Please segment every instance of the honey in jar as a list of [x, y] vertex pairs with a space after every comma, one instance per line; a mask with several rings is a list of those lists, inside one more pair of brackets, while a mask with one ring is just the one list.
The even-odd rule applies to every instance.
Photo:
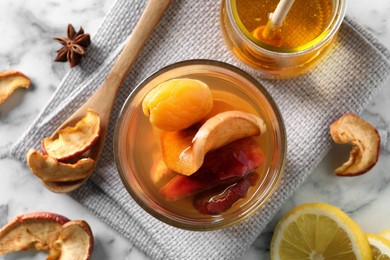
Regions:
[[283, 78], [295, 76], [304, 72], [318, 61], [332, 41], [341, 23], [345, 13], [345, 0], [314, 0], [310, 1], [302, 0], [295, 0], [285, 18], [282, 25], [275, 33], [277, 36], [277, 41], [273, 41], [263, 37], [263, 30], [266, 27], [270, 17], [275, 10], [279, 2], [278, 0], [227, 0], [222, 2], [221, 15], [221, 24], [223, 36], [228, 46], [238, 58], [247, 64], [259, 70], [265, 78]]

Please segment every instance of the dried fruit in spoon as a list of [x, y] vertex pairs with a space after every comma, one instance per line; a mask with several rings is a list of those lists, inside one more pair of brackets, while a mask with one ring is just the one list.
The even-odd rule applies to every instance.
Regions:
[[46, 212], [37, 212], [19, 216], [2, 228], [0, 230], [0, 254], [3, 254], [30, 249], [49, 251], [48, 259], [52, 260], [57, 259], [63, 259], [86, 260], [90, 259], [92, 252], [94, 240], [91, 230], [87, 222], [81, 220], [75, 221], [71, 221], [65, 217], [54, 213]]
[[87, 222], [80, 220], [76, 220], [65, 223], [60, 231], [57, 240], [53, 244], [49, 253], [48, 260], [60, 259], [66, 259], [83, 260], [91, 258], [94, 242], [92, 232]]
[[[31, 170], [42, 182], [48, 189], [54, 192], [62, 193], [69, 192], [81, 186], [88, 178], [92, 173], [96, 164], [94, 160], [90, 158], [80, 158], [79, 156], [90, 149], [95, 144], [99, 137], [101, 129], [99, 115], [89, 108], [86, 114], [74, 127], [68, 127], [60, 130], [55, 138], [47, 137], [42, 142], [42, 149], [45, 155], [41, 155], [35, 149], [30, 149], [27, 155], [27, 163]], [[72, 163], [64, 163], [64, 161], [70, 162]]]
[[175, 200], [194, 195], [203, 191], [211, 189], [220, 185], [231, 184], [253, 172], [257, 168], [263, 164], [264, 160], [264, 155], [258, 143], [253, 138], [249, 137], [231, 143], [219, 149], [209, 153], [206, 157], [202, 167], [191, 176], [178, 175], [175, 177], [160, 189], [160, 193], [163, 198], [169, 201]]
[[69, 164], [58, 162], [58, 160], [50, 156], [41, 154], [37, 151], [31, 148], [27, 154], [27, 163], [31, 171], [39, 178], [44, 182], [67, 182], [81, 180], [86, 178], [93, 172], [95, 165], [95, 161], [90, 158], [86, 158], [80, 159], [77, 163], [73, 164]]
[[21, 88], [29, 88], [30, 86], [30, 79], [26, 76], [20, 72], [16, 71], [3, 71], [5, 72], [0, 72], [0, 104], [4, 103], [5, 101], [16, 89]]
[[192, 129], [188, 129], [175, 132], [166, 132], [162, 134], [161, 143], [163, 157], [166, 164], [171, 170], [184, 175], [191, 175], [199, 169], [203, 163], [206, 153], [219, 148], [234, 141], [245, 137], [263, 134], [266, 130], [266, 126], [263, 120], [252, 114], [240, 111], [227, 111], [216, 115], [209, 119], [201, 126], [197, 132]]
[[200, 213], [205, 214], [218, 214], [223, 212], [227, 210], [232, 207], [232, 205], [240, 199], [245, 198], [250, 187], [255, 185], [258, 178], [258, 173], [254, 172], [235, 183], [223, 188], [216, 191], [212, 190], [204, 193], [202, 193], [196, 196], [193, 202], [194, 206]]
[[330, 125], [330, 133], [335, 143], [344, 144], [351, 144], [352, 148], [350, 155], [349, 160], [335, 170], [336, 174], [340, 176], [353, 176], [362, 174], [370, 170], [377, 162], [380, 150], [380, 137], [377, 130], [371, 125], [357, 116], [352, 114], [346, 114]]
[[101, 129], [100, 122], [100, 118], [98, 114], [94, 111], [92, 109], [88, 109], [86, 116], [79, 121], [74, 127], [68, 127], [60, 130], [57, 137], [54, 138], [50, 137], [45, 138], [42, 142], [42, 149], [44, 153], [49, 155], [55, 158], [60, 161], [63, 161], [68, 159], [73, 158], [81, 154], [90, 149], [93, 144], [98, 140], [100, 133]]
[[150, 91], [145, 97], [142, 103], [142, 106], [144, 114], [149, 117], [150, 122], [157, 128], [168, 131], [177, 131], [189, 127], [204, 117], [212, 108], [212, 96], [208, 85], [201, 81], [187, 78], [169, 80], [160, 84]]

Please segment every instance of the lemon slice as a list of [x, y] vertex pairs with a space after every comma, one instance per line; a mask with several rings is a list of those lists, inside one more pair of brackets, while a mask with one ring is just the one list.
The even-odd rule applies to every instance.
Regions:
[[367, 234], [368, 240], [371, 246], [372, 253], [373, 257], [374, 260], [390, 260], [390, 241], [386, 239], [379, 235], [369, 234]]
[[390, 241], [390, 229], [386, 229], [388, 230], [381, 231], [378, 235], [379, 235], [384, 238]]
[[370, 246], [367, 239], [366, 235], [356, 223], [352, 220], [341, 210], [333, 206], [323, 203], [309, 203], [296, 207], [280, 220], [276, 227], [271, 244], [271, 259], [283, 260], [308, 259], [315, 260], [338, 259], [346, 260], [353, 259], [360, 260], [372, 259]]

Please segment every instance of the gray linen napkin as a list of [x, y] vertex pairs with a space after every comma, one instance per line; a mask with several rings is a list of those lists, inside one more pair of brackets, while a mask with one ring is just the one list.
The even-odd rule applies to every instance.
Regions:
[[[77, 200], [154, 259], [233, 259], [242, 255], [261, 232], [282, 205], [302, 183], [330, 148], [331, 142], [328, 131], [329, 124], [345, 112], [360, 113], [388, 76], [390, 69], [389, 61], [390, 53], [363, 29], [348, 18], [344, 22], [330, 54], [314, 69], [308, 74], [289, 80], [278, 81], [264, 80], [258, 77], [257, 73], [232, 57], [224, 45], [219, 29], [219, 1], [200, 1], [183, 0], [174, 1], [162, 20], [128, 76], [117, 98], [113, 112], [103, 155], [91, 179], [79, 189], [70, 195]], [[253, 216], [241, 223], [227, 229], [209, 232], [191, 232], [170, 227], [149, 215], [134, 202], [123, 186], [117, 172], [112, 151], [113, 128], [120, 109], [126, 98], [138, 83], [153, 72], [169, 64], [179, 61], [194, 58], [202, 58], [218, 60], [233, 64], [249, 72], [261, 82], [274, 98], [280, 109], [284, 118], [287, 130], [288, 148], [286, 171], [280, 186], [269, 201]], [[72, 69], [63, 80], [51, 100], [30, 128], [12, 149], [11, 154], [21, 161], [25, 161], [26, 151], [32, 147], [38, 147], [41, 139], [51, 134], [56, 127], [89, 97], [105, 78], [145, 5], [145, 1], [133, 0], [117, 0], [94, 37], [88, 56], [79, 67]]]

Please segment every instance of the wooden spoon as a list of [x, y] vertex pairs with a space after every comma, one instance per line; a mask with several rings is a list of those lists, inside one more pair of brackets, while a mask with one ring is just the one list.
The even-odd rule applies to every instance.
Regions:
[[[149, 0], [137, 24], [128, 38], [124, 48], [104, 82], [100, 85], [95, 93], [77, 110], [53, 133], [52, 138], [57, 136], [59, 130], [65, 127], [76, 124], [86, 113], [88, 108], [92, 109], [100, 115], [101, 125], [101, 133], [98, 141], [91, 149], [88, 156], [96, 161], [98, 161], [103, 149], [109, 122], [111, 112], [114, 104], [115, 98], [120, 88], [132, 65], [135, 61], [144, 45], [150, 37], [153, 31], [163, 14], [170, 4], [172, 0]], [[81, 186], [88, 178], [75, 182], [68, 183], [48, 182], [44, 183], [46, 187], [52, 191], [60, 193], [69, 192]]]

